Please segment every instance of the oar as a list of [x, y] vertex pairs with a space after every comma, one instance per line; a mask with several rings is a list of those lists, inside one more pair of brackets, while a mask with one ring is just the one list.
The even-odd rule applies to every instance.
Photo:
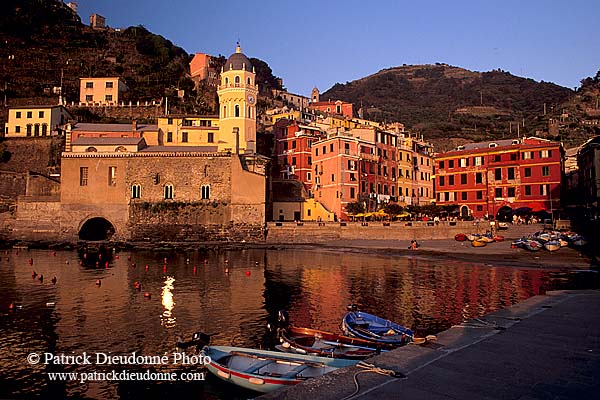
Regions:
[[412, 343], [416, 345], [419, 345], [427, 343], [432, 341], [436, 341], [437, 339], [438, 338], [434, 335], [427, 335], [427, 336], [423, 338], [419, 337], [413, 337], [413, 339]]
[[291, 358], [289, 359], [272, 356], [264, 355], [256, 353], [249, 353], [237, 351], [230, 351], [229, 354], [237, 356], [241, 356], [251, 358], [259, 359], [276, 361], [288, 363], [292, 363], [300, 365], [306, 365], [312, 367], [324, 368], [327, 365], [320, 363], [316, 363], [302, 360], [298, 360]]

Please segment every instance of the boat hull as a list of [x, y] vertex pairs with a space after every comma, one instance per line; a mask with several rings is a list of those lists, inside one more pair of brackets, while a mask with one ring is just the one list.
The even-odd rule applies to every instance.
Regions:
[[342, 329], [346, 335], [353, 336], [379, 343], [390, 344], [396, 346], [400, 346], [405, 345], [413, 341], [414, 335], [411, 330], [393, 322], [361, 311], [350, 311], [344, 317], [342, 323]]

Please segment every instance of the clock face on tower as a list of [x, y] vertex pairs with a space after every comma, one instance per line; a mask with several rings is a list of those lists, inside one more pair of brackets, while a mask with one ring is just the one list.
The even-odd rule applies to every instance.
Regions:
[[248, 103], [250, 104], [254, 104], [255, 100], [255, 97], [251, 94], [247, 96]]

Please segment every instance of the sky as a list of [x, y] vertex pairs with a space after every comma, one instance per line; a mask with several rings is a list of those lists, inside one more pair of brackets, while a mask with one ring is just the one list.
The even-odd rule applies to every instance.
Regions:
[[151, 32], [161, 35], [187, 51], [230, 56], [239, 38], [244, 54], [267, 61], [276, 76], [281, 77], [288, 91], [309, 96], [313, 86], [324, 92], [336, 83], [345, 83], [373, 74], [382, 69], [409, 64], [445, 63], [475, 71], [488, 71], [499, 68], [515, 75], [558, 84], [572, 89], [579, 86], [582, 78], [595, 75], [600, 69], [600, 34], [599, 30], [600, 0], [495, 0], [435, 0], [408, 1], [400, 0], [306, 0], [300, 1], [272, 0], [77, 0], [81, 21], [89, 24], [89, 16], [94, 12], [106, 17], [107, 25], [114, 28], [143, 25]]

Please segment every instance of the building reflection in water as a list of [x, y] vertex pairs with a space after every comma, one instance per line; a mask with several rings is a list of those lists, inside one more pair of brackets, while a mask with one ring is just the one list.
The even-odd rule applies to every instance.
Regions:
[[166, 279], [162, 288], [162, 292], [161, 296], [162, 300], [162, 304], [164, 308], [161, 319], [161, 325], [167, 328], [173, 328], [176, 324], [176, 318], [173, 314], [173, 310], [175, 305], [174, 299], [172, 291], [174, 288], [175, 277], [170, 276], [166, 278]]

